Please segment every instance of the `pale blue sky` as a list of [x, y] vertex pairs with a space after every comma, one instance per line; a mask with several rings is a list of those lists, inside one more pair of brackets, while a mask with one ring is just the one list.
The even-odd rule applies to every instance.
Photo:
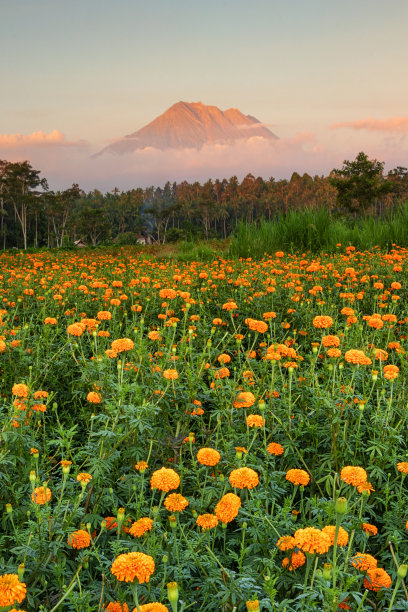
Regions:
[[[349, 130], [329, 131], [330, 123], [360, 120], [369, 117], [381, 119], [408, 115], [407, 45], [408, 2], [404, 0], [251, 0], [207, 0], [203, 2], [181, 0], [0, 0], [0, 58], [1, 65], [0, 134], [28, 134], [40, 130], [48, 133], [57, 128], [70, 141], [87, 140], [93, 152], [110, 141], [138, 129], [179, 100], [198, 101], [224, 108], [235, 107], [273, 126], [272, 130], [282, 138], [293, 138], [297, 132], [311, 132], [326, 145], [333, 138], [339, 147], [350, 138]], [[371, 136], [360, 130], [357, 135], [362, 143]]]

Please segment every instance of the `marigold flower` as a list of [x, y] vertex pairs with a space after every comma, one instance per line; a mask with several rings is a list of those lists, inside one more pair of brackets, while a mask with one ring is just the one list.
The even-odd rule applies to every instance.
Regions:
[[377, 535], [378, 531], [378, 528], [374, 525], [367, 523], [363, 523], [362, 528], [365, 533], [369, 536], [372, 535]]
[[43, 486], [39, 487], [36, 487], [32, 493], [31, 494], [31, 498], [33, 502], [39, 505], [43, 505], [51, 500], [51, 496], [52, 496], [50, 488], [46, 488]]
[[154, 330], [148, 333], [148, 338], [151, 340], [160, 340], [160, 334], [158, 331]]
[[166, 288], [159, 291], [159, 297], [163, 299], [173, 299], [177, 297], [177, 293], [175, 290], [171, 289], [166, 289]]
[[293, 536], [286, 535], [279, 538], [276, 545], [283, 552], [287, 550], [293, 550], [295, 546], [295, 540]]
[[221, 458], [220, 454], [217, 450], [210, 448], [204, 448], [200, 449], [197, 453], [196, 457], [198, 462], [202, 465], [210, 466], [214, 466], [218, 464]]
[[294, 551], [289, 558], [285, 557], [282, 562], [282, 567], [286, 568], [290, 571], [296, 570], [299, 567], [303, 566], [306, 561], [306, 557], [302, 551]]
[[227, 367], [223, 367], [216, 370], [214, 376], [216, 380], [227, 378], [231, 377], [230, 376], [230, 371]]
[[259, 415], [252, 414], [247, 416], [246, 421], [248, 427], [251, 427], [260, 428], [264, 427], [265, 421], [265, 419], [260, 415]]
[[226, 493], [221, 499], [216, 506], [215, 511], [215, 515], [221, 522], [226, 523], [230, 522], [238, 515], [239, 509], [241, 506], [241, 500], [238, 496], [233, 493]]
[[222, 305], [222, 309], [227, 310], [227, 311], [234, 310], [238, 308], [237, 304], [233, 301], [228, 301], [230, 302], [227, 302]]
[[330, 327], [333, 325], [333, 321], [332, 317], [324, 315], [320, 316], [315, 316], [313, 320], [313, 326], [316, 328], [321, 329], [325, 329]]
[[235, 400], [232, 405], [236, 408], [243, 408], [250, 407], [255, 404], [256, 399], [254, 395], [250, 392], [240, 392]]
[[153, 526], [154, 521], [148, 517], [143, 517], [133, 523], [129, 530], [130, 535], [141, 538], [147, 531], [151, 531]]
[[57, 319], [52, 317], [48, 317], [44, 319], [44, 324], [47, 325], [56, 325], [57, 323]]
[[408, 462], [401, 462], [397, 464], [397, 467], [398, 471], [399, 471], [406, 474], [408, 473]]
[[164, 503], [164, 507], [171, 512], [183, 511], [189, 504], [188, 500], [180, 494], [176, 493], [172, 493], [165, 498]]
[[[343, 547], [347, 545], [349, 537], [348, 532], [344, 528], [340, 526], [339, 528], [337, 540], [337, 546]], [[321, 530], [328, 535], [330, 539], [331, 545], [334, 545], [335, 534], [336, 526], [328, 525]]]
[[148, 466], [147, 462], [143, 461], [139, 461], [134, 465], [135, 469], [143, 473], [148, 467]]
[[122, 338], [124, 339], [118, 339], [111, 342], [111, 350], [112, 350], [118, 354], [124, 352], [131, 350], [134, 348], [134, 343], [131, 339], [127, 338]]
[[112, 574], [120, 581], [132, 582], [137, 578], [139, 584], [148, 582], [155, 569], [155, 564], [153, 558], [150, 556], [140, 552], [130, 552], [118, 556], [113, 563], [111, 569]]
[[[106, 523], [106, 529], [109, 531], [113, 529], [117, 529], [118, 527], [117, 517], [113, 517], [109, 516], [104, 519]], [[132, 522], [130, 517], [127, 518], [122, 522], [121, 532], [124, 533], [129, 533], [130, 529], [127, 525]]]
[[213, 514], [207, 513], [208, 514], [199, 515], [196, 520], [197, 525], [201, 527], [203, 531], [208, 530], [217, 526], [219, 521], [217, 517]]
[[329, 550], [331, 544], [329, 536], [321, 530], [311, 527], [297, 530], [294, 535], [295, 543], [296, 547], [300, 548], [304, 552], [323, 554]]
[[67, 541], [68, 545], [75, 549], [80, 549], [85, 548], [89, 546], [91, 542], [91, 538], [90, 534], [86, 531], [81, 529], [76, 531], [69, 535]]
[[[140, 605], [140, 612], [169, 612], [169, 610], [167, 606], [161, 603], [157, 602], [151, 602], [153, 603], [149, 603]], [[134, 608], [133, 612], [137, 612], [137, 608]]]
[[358, 486], [364, 484], [367, 480], [367, 472], [363, 468], [356, 466], [345, 466], [341, 471], [341, 479], [347, 483], [357, 487]]
[[391, 380], [397, 379], [399, 374], [399, 370], [398, 366], [397, 366], [390, 364], [385, 366], [384, 366], [383, 370], [384, 376], [386, 379]]
[[265, 333], [268, 329], [268, 324], [263, 321], [256, 320], [254, 319], [248, 318], [244, 320], [246, 321], [245, 322], [252, 331], [256, 331], [259, 333]]
[[39, 390], [34, 393], [34, 399], [47, 398], [49, 394], [48, 393], [48, 392], [43, 390]]
[[355, 349], [351, 349], [346, 351], [344, 357], [346, 362], [358, 365], [372, 365], [372, 360], [368, 357], [367, 357], [363, 351]]
[[0, 606], [5, 607], [22, 602], [26, 596], [26, 584], [21, 582], [20, 582], [18, 574], [5, 574], [0, 576]]
[[180, 476], [172, 469], [163, 467], [153, 473], [150, 482], [152, 489], [157, 489], [162, 491], [167, 492], [173, 489], [177, 489], [180, 484]]
[[334, 335], [327, 335], [322, 337], [322, 344], [324, 348], [334, 347], [336, 348], [340, 346], [340, 339], [338, 336]]
[[371, 554], [359, 552], [351, 558], [351, 564], [357, 569], [361, 571], [366, 571], [377, 567], [377, 561]]
[[99, 321], [106, 320], [111, 320], [112, 316], [112, 315], [110, 311], [99, 311], [97, 314], [97, 319], [101, 320]]
[[331, 348], [327, 350], [327, 353], [328, 357], [333, 358], [337, 358], [341, 356], [341, 350], [337, 348]]
[[72, 466], [72, 461], [68, 460], [61, 460], [60, 463], [63, 468], [68, 468], [71, 464]]
[[178, 379], [178, 373], [176, 369], [167, 369], [163, 371], [163, 377], [167, 379], [168, 380], [174, 380]]
[[286, 474], [285, 478], [290, 482], [295, 485], [300, 485], [305, 486], [309, 483], [310, 479], [309, 474], [305, 470], [299, 469], [290, 469]]
[[231, 362], [231, 358], [228, 354], [222, 353], [224, 354], [220, 354], [217, 358], [217, 360], [219, 363], [224, 365]]
[[116, 601], [114, 602], [110, 602], [104, 610], [106, 612], [129, 612], [129, 608], [127, 604], [125, 603], [121, 603]]
[[259, 600], [249, 600], [251, 601], [246, 601], [246, 604], [247, 612], [260, 612], [260, 609]]
[[243, 488], [251, 489], [255, 487], [259, 484], [259, 477], [256, 471], [247, 467], [243, 467], [233, 470], [230, 475], [229, 478], [231, 484], [234, 488], [245, 489]]
[[377, 592], [382, 588], [388, 588], [392, 585], [392, 580], [388, 573], [384, 569], [380, 568], [373, 568], [367, 570], [367, 574], [363, 581], [363, 586], [368, 589]]
[[84, 326], [79, 323], [75, 323], [70, 325], [67, 327], [67, 332], [68, 334], [73, 336], [80, 337], [83, 333], [85, 330], [85, 326]]
[[87, 394], [87, 400], [91, 403], [95, 404], [99, 404], [100, 403], [102, 399], [100, 394], [96, 392], [92, 391]]
[[29, 387], [26, 385], [22, 383], [18, 383], [13, 385], [12, 390], [12, 394], [17, 396], [19, 398], [27, 398], [29, 393]]
[[80, 482], [89, 483], [92, 479], [92, 475], [88, 473], [79, 473], [76, 478], [77, 481]]
[[360, 493], [365, 493], [369, 495], [373, 492], [375, 491], [371, 483], [367, 481], [359, 485], [357, 485], [357, 491]]
[[283, 454], [284, 453], [284, 449], [281, 445], [277, 443], [271, 442], [267, 447], [267, 452], [272, 455], [278, 456]]

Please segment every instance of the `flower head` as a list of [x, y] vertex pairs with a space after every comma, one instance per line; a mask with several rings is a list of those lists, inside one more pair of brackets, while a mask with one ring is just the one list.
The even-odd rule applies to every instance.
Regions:
[[152, 530], [154, 520], [148, 517], [143, 517], [133, 523], [129, 530], [130, 534], [135, 537], [141, 537], [147, 532]]
[[47, 487], [42, 486], [40, 487], [36, 487], [32, 493], [31, 496], [32, 500], [35, 504], [42, 505], [43, 505], [51, 500], [51, 490]]
[[354, 486], [358, 486], [364, 484], [367, 480], [367, 472], [362, 468], [358, 466], [345, 466], [341, 471], [341, 480], [345, 481], [346, 483]]
[[26, 596], [26, 585], [27, 584], [20, 582], [18, 574], [5, 574], [0, 576], [0, 606], [5, 607], [22, 602]]
[[118, 556], [112, 564], [111, 571], [119, 581], [132, 582], [136, 579], [141, 583], [149, 582], [151, 576], [155, 569], [155, 564], [153, 558], [150, 556], [140, 552], [130, 552]]
[[180, 512], [184, 510], [189, 504], [188, 500], [180, 494], [176, 493], [172, 493], [165, 498], [164, 503], [164, 507], [171, 512]]
[[204, 515], [199, 515], [196, 520], [197, 525], [201, 527], [203, 531], [211, 529], [216, 527], [217, 526], [219, 521], [217, 517], [213, 514], [202, 514]]
[[256, 399], [254, 395], [250, 392], [240, 392], [235, 400], [232, 405], [236, 408], [243, 408], [250, 407], [255, 404]]
[[226, 523], [230, 522], [238, 515], [239, 509], [241, 506], [241, 500], [238, 496], [233, 493], [226, 493], [221, 499], [216, 506], [215, 511], [215, 515], [221, 522]]
[[325, 533], [319, 529], [311, 527], [297, 530], [294, 535], [295, 543], [296, 547], [300, 548], [304, 552], [323, 554], [329, 550], [331, 544], [330, 537]]
[[259, 484], [259, 477], [256, 471], [247, 467], [243, 467], [233, 470], [230, 475], [229, 478], [231, 484], [234, 488], [245, 489], [243, 488], [251, 489], [255, 487]]
[[197, 453], [197, 461], [202, 465], [210, 466], [214, 466], [218, 464], [221, 458], [220, 454], [217, 450], [210, 448], [205, 448], [200, 449]]
[[124, 339], [118, 339], [111, 342], [111, 350], [112, 350], [116, 353], [120, 353], [128, 351], [133, 349], [134, 347], [134, 343], [131, 339], [127, 338], [122, 338]]
[[172, 469], [163, 467], [153, 473], [150, 482], [152, 489], [157, 489], [162, 491], [167, 492], [173, 489], [177, 489], [180, 484], [180, 476]]
[[86, 531], [81, 529], [76, 531], [69, 535], [67, 541], [68, 545], [75, 549], [80, 549], [85, 548], [89, 546], [91, 542], [91, 538], [90, 534]]
[[310, 479], [309, 474], [305, 470], [299, 469], [290, 469], [286, 474], [285, 478], [290, 482], [295, 485], [300, 485], [305, 486], [309, 483]]
[[284, 449], [280, 444], [271, 442], [267, 447], [267, 452], [272, 455], [278, 456], [284, 453]]
[[367, 570], [367, 574], [363, 582], [364, 587], [370, 590], [377, 592], [382, 588], [388, 588], [392, 585], [392, 580], [388, 573], [384, 569], [380, 568], [373, 568]]

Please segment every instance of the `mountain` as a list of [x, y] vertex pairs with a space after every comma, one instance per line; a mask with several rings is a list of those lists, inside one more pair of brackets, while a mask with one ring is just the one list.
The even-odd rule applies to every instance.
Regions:
[[205, 105], [201, 102], [189, 103], [180, 101], [172, 106], [161, 115], [139, 130], [116, 141], [101, 151], [99, 155], [105, 152], [117, 154], [123, 154], [148, 147], [153, 147], [160, 150], [193, 148], [200, 149], [204, 144], [226, 143], [230, 144], [239, 139], [248, 139], [255, 136], [270, 140], [276, 140], [278, 137], [260, 123], [258, 119], [249, 115], [245, 115], [234, 107], [222, 112], [218, 107]]

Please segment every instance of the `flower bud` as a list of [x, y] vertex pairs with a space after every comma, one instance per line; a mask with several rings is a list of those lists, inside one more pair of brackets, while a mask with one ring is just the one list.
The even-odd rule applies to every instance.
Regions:
[[106, 524], [107, 526], [106, 520], [103, 519], [101, 522], [100, 526], [101, 530], [101, 534], [106, 528]]
[[34, 483], [36, 479], [36, 474], [34, 470], [32, 470], [31, 472], [30, 470], [30, 474], [29, 476], [30, 482]]
[[332, 571], [332, 564], [328, 563], [325, 563], [323, 569], [323, 578], [328, 581], [331, 579]]
[[9, 514], [11, 514], [13, 510], [12, 505], [11, 503], [7, 503], [6, 506], [6, 512]]
[[170, 515], [169, 518], [170, 526], [172, 529], [176, 528], [177, 524], [177, 520], [175, 515]]
[[260, 612], [260, 608], [259, 601], [257, 600], [251, 600], [246, 602], [246, 607], [247, 611], [252, 612]]
[[20, 582], [22, 582], [24, 577], [25, 564], [23, 563], [21, 563], [18, 567], [18, 574]]
[[403, 564], [405, 565], [400, 565], [398, 569], [397, 574], [399, 578], [403, 579], [405, 578], [407, 574], [408, 566], [407, 564]]
[[337, 499], [335, 506], [335, 512], [338, 514], [342, 515], [346, 513], [347, 511], [347, 499], [343, 497], [341, 497]]
[[171, 582], [167, 584], [167, 596], [171, 604], [174, 611], [177, 610], [177, 604], [179, 595], [178, 590], [177, 582]]
[[162, 561], [164, 564], [168, 563], [168, 555], [163, 555], [162, 560]]

